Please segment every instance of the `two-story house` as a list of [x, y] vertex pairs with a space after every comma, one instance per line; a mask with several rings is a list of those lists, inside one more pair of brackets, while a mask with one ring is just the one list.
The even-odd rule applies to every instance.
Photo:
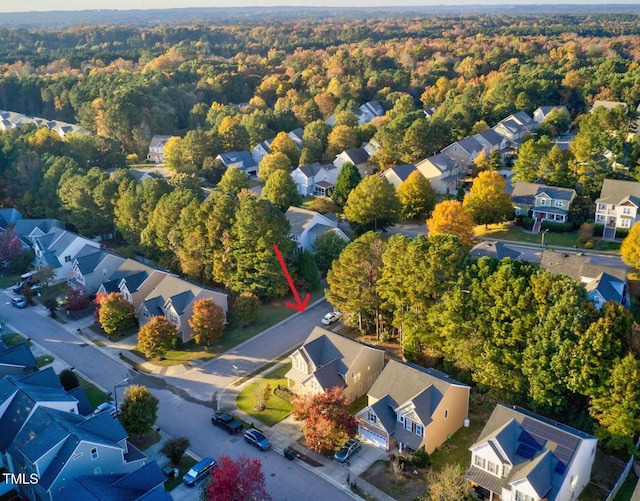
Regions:
[[257, 175], [258, 165], [251, 155], [246, 151], [237, 151], [233, 152], [230, 152], [219, 154], [216, 158], [222, 162], [227, 168], [233, 167], [237, 167], [249, 176], [253, 176]]
[[630, 308], [630, 299], [627, 278], [627, 268], [600, 265], [591, 263], [591, 256], [580, 253], [566, 253], [544, 250], [541, 258], [540, 267], [555, 274], [564, 274], [570, 277], [575, 281], [584, 285], [587, 291], [587, 298], [600, 310], [606, 301], [612, 301]]
[[350, 148], [337, 155], [333, 163], [339, 170], [342, 168], [345, 163], [351, 163], [357, 168], [362, 178], [373, 174], [377, 167], [369, 161], [370, 157], [369, 154], [365, 148]]
[[417, 170], [415, 164], [403, 164], [401, 165], [392, 167], [386, 170], [380, 174], [380, 177], [383, 177], [397, 190], [402, 183], [407, 180], [407, 179], [411, 173]]
[[595, 203], [595, 222], [604, 225], [603, 238], [614, 239], [616, 235], [616, 228], [630, 229], [640, 218], [638, 207], [640, 207], [640, 183], [638, 182], [609, 179], [604, 179], [600, 196]]
[[473, 136], [473, 137], [481, 146], [484, 151], [489, 155], [492, 151], [496, 150], [501, 151], [507, 148], [507, 141], [505, 137], [499, 134], [492, 129], [487, 129], [489, 130], [484, 131]]
[[415, 164], [416, 167], [431, 184], [438, 194], [455, 194], [466, 174], [466, 172], [462, 172], [458, 163], [449, 156], [443, 153], [438, 153]]
[[358, 121], [358, 125], [362, 125], [369, 122], [377, 117], [383, 116], [385, 113], [384, 109], [381, 104], [377, 101], [373, 100], [374, 101], [369, 101], [363, 104], [359, 107]]
[[298, 192], [304, 197], [316, 195], [321, 196], [330, 196], [334, 189], [338, 174], [340, 170], [334, 164], [321, 164], [315, 163], [298, 167], [291, 172], [292, 179], [296, 185]]
[[367, 393], [382, 371], [384, 364], [384, 351], [362, 344], [319, 327], [315, 327], [302, 346], [290, 355], [292, 367], [285, 376], [294, 386], [290, 389], [299, 394], [317, 394], [337, 387], [343, 389], [345, 396], [351, 401]]
[[356, 415], [359, 436], [386, 450], [390, 450], [397, 446], [401, 454], [408, 454], [424, 448], [430, 454], [467, 422], [470, 387], [451, 378], [437, 370], [391, 360], [387, 364], [381, 374], [367, 393], [368, 405]]
[[38, 367], [37, 362], [30, 349], [27, 342], [8, 347], [0, 341], [0, 379], [7, 375], [14, 375], [23, 376], [38, 371]]
[[316, 212], [301, 208], [291, 206], [285, 214], [286, 218], [291, 227], [291, 238], [297, 244], [298, 248], [314, 252], [313, 245], [316, 239], [327, 232], [331, 232], [335, 234], [346, 242], [350, 241], [348, 237], [338, 226], [338, 222], [335, 216], [329, 213], [324, 215]]
[[480, 152], [484, 150], [483, 145], [473, 137], [467, 137], [451, 144], [443, 149], [441, 153], [445, 154], [451, 158], [464, 170], [469, 171], [472, 164]]
[[540, 223], [545, 220], [561, 223], [567, 223], [570, 206], [577, 195], [574, 189], [549, 186], [543, 184], [522, 182], [516, 182], [513, 189], [512, 196], [516, 216], [524, 216], [534, 218], [534, 224], [532, 230], [536, 232], [540, 231]]
[[73, 262], [76, 256], [86, 254], [100, 249], [99, 243], [68, 231], [55, 228], [53, 230], [42, 236], [33, 239], [34, 244], [33, 248], [35, 255], [34, 263], [37, 268], [48, 266], [52, 268], [54, 272], [53, 282], [58, 282], [73, 277], [72, 268]]
[[151, 162], [158, 164], [159, 163], [164, 163], [165, 159], [164, 154], [164, 147], [169, 139], [175, 136], [163, 135], [154, 135], [151, 140], [149, 145], [147, 159]]
[[257, 165], [260, 163], [264, 157], [270, 153], [270, 148], [272, 141], [273, 143], [273, 138], [260, 142], [252, 149], [251, 156]]
[[465, 476], [476, 496], [489, 501], [507, 500], [518, 501], [571, 501], [577, 499], [590, 480], [591, 471], [595, 456], [597, 441], [595, 437], [515, 406], [497, 405], [476, 442], [471, 447], [471, 465]]
[[522, 111], [510, 115], [502, 120], [492, 128], [496, 132], [504, 137], [510, 144], [518, 144], [537, 124], [528, 114]]
[[126, 259], [116, 255], [94, 247], [86, 246], [83, 250], [76, 255], [72, 264], [72, 269], [73, 277], [68, 280], [72, 287], [84, 289], [87, 293], [91, 294], [95, 293], [103, 282], [109, 279], [124, 262]]
[[[548, 116], [552, 111], [556, 110], [560, 112], [565, 114], [569, 119], [570, 115], [566, 106], [562, 105], [552, 105], [550, 106], [540, 106], [534, 110], [533, 115], [533, 119], [536, 124], [542, 123]], [[562, 133], [567, 131], [558, 131]]]

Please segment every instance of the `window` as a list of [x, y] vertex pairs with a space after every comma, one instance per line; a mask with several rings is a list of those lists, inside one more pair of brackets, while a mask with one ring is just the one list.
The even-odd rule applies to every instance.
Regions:
[[91, 452], [91, 459], [94, 460], [98, 458], [98, 453], [97, 448], [92, 448], [90, 452]]
[[626, 219], [621, 219], [621, 222], [620, 227], [623, 228], [630, 228], [631, 224], [630, 225], [631, 221], [632, 220], [624, 218]]
[[69, 255], [65, 256], [65, 262], [71, 262], [71, 257], [72, 256]]
[[404, 426], [405, 429], [409, 431], [413, 431], [413, 424], [411, 420], [405, 419]]
[[405, 421], [405, 420], [404, 416], [400, 415], [398, 419], [400, 423], [404, 423]]
[[539, 201], [539, 205], [544, 206], [546, 205], [547, 200], [544, 198], [540, 198]]
[[519, 491], [516, 491], [515, 496], [515, 501], [536, 501], [536, 498], [533, 497]]
[[554, 205], [556, 207], [561, 208], [563, 206], [563, 202], [560, 200], [555, 200]]
[[376, 423], [377, 421], [377, 417], [374, 413], [370, 411], [368, 414], [368, 420], [372, 423]]
[[630, 215], [631, 213], [631, 208], [629, 207], [624, 207], [623, 210], [623, 214], [626, 215]]
[[415, 431], [416, 435], [423, 437], [423, 426], [419, 425], [416, 425], [416, 427]]
[[480, 456], [475, 455], [474, 460], [474, 465], [497, 476], [501, 475], [500, 474], [500, 465], [492, 462]]

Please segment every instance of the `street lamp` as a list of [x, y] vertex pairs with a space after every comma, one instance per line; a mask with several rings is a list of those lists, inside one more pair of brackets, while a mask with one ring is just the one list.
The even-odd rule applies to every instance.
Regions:
[[117, 392], [117, 388], [120, 387], [126, 386], [129, 382], [129, 378], [127, 377], [128, 378], [124, 378], [121, 382], [114, 385], [114, 399], [115, 405], [116, 417], [118, 414], [118, 407]]
[[550, 229], [545, 229], [542, 233], [542, 240], [541, 244], [543, 248], [545, 244], [545, 235], [549, 230]]

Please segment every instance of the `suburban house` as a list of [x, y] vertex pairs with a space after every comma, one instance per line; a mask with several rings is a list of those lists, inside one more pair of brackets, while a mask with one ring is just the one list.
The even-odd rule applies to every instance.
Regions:
[[517, 113], [510, 115], [501, 121], [492, 128], [494, 131], [506, 138], [509, 143], [519, 143], [525, 136], [528, 132], [532, 130], [535, 125], [537, 125], [529, 115], [522, 111], [517, 112]]
[[133, 304], [139, 324], [142, 326], [150, 321], [153, 316], [164, 316], [175, 325], [183, 342], [191, 340], [192, 329], [188, 323], [192, 315], [194, 302], [203, 298], [210, 298], [224, 310], [225, 316], [228, 311], [227, 295], [219, 292], [204, 288], [161, 270], [157, 270], [127, 258], [120, 266], [107, 282], [103, 283], [98, 290], [98, 293], [120, 292], [126, 300]]
[[251, 156], [257, 165], [259, 164], [266, 155], [270, 153], [270, 146], [274, 139], [269, 139], [259, 143], [252, 149]]
[[0, 342], [0, 378], [9, 375], [23, 376], [38, 371], [38, 367], [37, 362], [30, 349], [28, 343], [22, 343], [9, 347], [6, 346]]
[[592, 264], [591, 256], [580, 253], [574, 254], [543, 250], [540, 267], [555, 274], [565, 274], [577, 282], [583, 284], [587, 291], [587, 298], [595, 304], [596, 308], [601, 309], [605, 302], [612, 301], [630, 307], [630, 301], [629, 290], [626, 276], [627, 272], [626, 267], [622, 268]]
[[328, 232], [334, 233], [346, 242], [350, 241], [348, 237], [338, 226], [338, 222], [336, 218], [333, 214], [322, 214], [305, 209], [291, 206], [286, 212], [285, 215], [291, 227], [291, 238], [296, 243], [299, 248], [313, 252], [313, 244], [318, 237]]
[[253, 176], [257, 175], [258, 165], [247, 151], [241, 151], [231, 152], [219, 154], [216, 158], [222, 162], [227, 168], [233, 167], [237, 167], [248, 175]]
[[596, 201], [595, 214], [595, 222], [604, 225], [603, 238], [615, 239], [617, 228], [630, 229], [639, 219], [638, 209], [640, 206], [640, 183], [638, 182], [609, 179], [604, 179], [600, 196]]
[[39, 128], [45, 127], [56, 132], [61, 137], [65, 137], [68, 133], [85, 134], [89, 133], [77, 125], [55, 120], [50, 120], [38, 117], [31, 117], [15, 112], [0, 110], [0, 131], [8, 131], [26, 125], [33, 125]]
[[385, 110], [378, 101], [373, 100], [362, 104], [359, 108], [358, 121], [358, 125], [362, 125], [369, 122], [374, 118], [385, 115]]
[[372, 138], [368, 143], [364, 144], [365, 145], [363, 147], [371, 159], [382, 147], [379, 143], [379, 142]]
[[55, 228], [48, 233], [39, 237], [33, 238], [33, 248], [35, 255], [34, 263], [37, 268], [48, 266], [52, 268], [55, 274], [52, 282], [58, 282], [73, 277], [72, 266], [76, 256], [82, 256], [100, 250], [100, 244], [97, 242], [65, 230]]
[[153, 179], [158, 179], [157, 175], [153, 171], [147, 170], [136, 169], [130, 168], [128, 171], [131, 176], [135, 179], [137, 183], [142, 184], [142, 182], [148, 179], [155, 180]]
[[87, 246], [76, 255], [72, 264], [72, 277], [68, 281], [71, 286], [77, 288], [83, 288], [87, 293], [91, 294], [95, 293], [103, 282], [113, 275], [126, 259], [116, 255], [93, 247]]
[[336, 157], [333, 163], [339, 170], [342, 168], [345, 163], [351, 163], [356, 166], [362, 178], [363, 178], [374, 173], [377, 167], [369, 162], [370, 156], [365, 148], [352, 148], [343, 151]]
[[570, 206], [577, 195], [574, 189], [549, 186], [543, 184], [522, 182], [516, 182], [513, 189], [512, 196], [516, 216], [521, 216], [530, 217], [534, 219], [533, 231], [537, 232], [540, 231], [540, 223], [545, 220], [561, 223], [567, 223]]
[[594, 110], [599, 107], [603, 107], [609, 109], [613, 109], [619, 106], [623, 108], [626, 114], [628, 110], [628, 105], [624, 102], [620, 102], [601, 100], [595, 100], [591, 108], [590, 113], [593, 113]]
[[432, 368], [425, 368], [412, 364], [390, 360], [367, 393], [368, 405], [356, 415], [359, 436], [388, 451], [397, 446], [401, 454], [409, 454], [422, 448], [431, 453], [466, 423], [468, 424], [468, 415], [470, 387], [450, 378], [445, 374]]
[[289, 381], [295, 384], [291, 389], [298, 394], [317, 394], [337, 387], [342, 388], [347, 398], [352, 401], [367, 393], [382, 371], [384, 364], [384, 350], [377, 349], [357, 342], [320, 327], [315, 327], [302, 346], [291, 354], [292, 367], [285, 376]]
[[472, 247], [470, 254], [479, 258], [484, 256], [499, 259], [510, 258], [514, 260], [519, 259], [521, 252], [516, 250], [501, 242], [484, 241]]
[[484, 131], [473, 136], [473, 137], [481, 146], [484, 151], [489, 155], [492, 151], [496, 150], [501, 151], [507, 148], [507, 141], [504, 136], [501, 135], [492, 129], [487, 129], [489, 130]]
[[18, 220], [22, 219], [22, 215], [17, 209], [13, 208], [0, 208], [0, 232], [7, 228], [7, 226], [13, 226]]
[[[566, 114], [567, 117], [571, 117], [566, 106], [562, 105], [557, 105], [555, 106], [540, 106], [534, 111], [533, 115], [533, 119], [536, 124], [542, 123], [552, 111], [557, 110], [561, 112]], [[564, 130], [559, 132], [565, 132]]]
[[298, 193], [305, 197], [314, 195], [325, 196], [330, 196], [333, 191], [340, 169], [332, 164], [321, 164], [316, 162], [312, 164], [297, 167], [291, 173], [292, 178], [297, 187]]
[[299, 150], [302, 150], [303, 146], [303, 138], [304, 130], [301, 128], [296, 128], [288, 133], [288, 135], [296, 144]]
[[430, 107], [422, 110], [424, 114], [427, 119], [431, 118], [435, 113], [437, 110], [438, 109], [434, 107]]
[[[38, 482], [34, 484], [25, 483], [15, 487], [26, 499], [61, 500], [70, 499], [65, 491], [73, 478], [82, 475], [91, 475], [131, 473], [147, 463], [147, 457], [127, 440], [127, 433], [118, 420], [105, 413], [86, 418], [78, 414], [73, 402], [66, 402], [66, 408], [61, 409], [60, 400], [64, 392], [60, 387], [58, 397], [49, 396], [48, 401], [38, 400], [56, 392], [51, 386], [38, 385], [35, 381], [44, 375], [37, 372], [18, 381], [24, 386], [12, 394], [6, 395], [5, 391], [15, 382], [10, 375], [0, 381], [0, 408], [3, 412], [0, 417], [3, 433], [0, 439], [1, 466], [15, 474], [38, 475]], [[49, 377], [57, 378], [51, 369]], [[25, 385], [25, 379], [32, 379]]]
[[148, 151], [147, 159], [151, 162], [158, 164], [159, 163], [164, 163], [165, 159], [163, 150], [166, 143], [170, 139], [175, 136], [163, 135], [154, 135], [151, 140]]
[[438, 153], [415, 164], [417, 169], [429, 180], [435, 191], [439, 194], [454, 194], [458, 189], [462, 181], [466, 175], [466, 172], [461, 172], [459, 164], [449, 156], [443, 153]]
[[117, 500], [148, 501], [170, 501], [174, 498], [164, 489], [164, 483], [167, 478], [155, 461], [151, 461], [140, 468], [130, 473], [106, 475], [81, 475], [71, 479], [65, 489], [66, 499], [74, 499], [88, 501], [113, 501]]
[[468, 137], [455, 142], [444, 148], [441, 153], [445, 154], [454, 160], [458, 165], [464, 169], [468, 169], [474, 161], [480, 152], [484, 150], [483, 145], [473, 137]]
[[411, 173], [417, 170], [415, 164], [405, 164], [393, 167], [386, 170], [380, 174], [380, 177], [383, 177], [397, 190], [400, 185], [408, 178]]
[[64, 230], [64, 223], [56, 219], [19, 219], [14, 224], [14, 230], [25, 244], [29, 247], [33, 246], [36, 238], [46, 235], [55, 229]]
[[465, 476], [476, 496], [491, 501], [503, 500], [540, 501], [569, 501], [577, 499], [590, 480], [597, 444], [596, 438], [583, 432], [515, 406], [497, 405], [476, 442], [469, 448], [472, 454], [471, 465]]

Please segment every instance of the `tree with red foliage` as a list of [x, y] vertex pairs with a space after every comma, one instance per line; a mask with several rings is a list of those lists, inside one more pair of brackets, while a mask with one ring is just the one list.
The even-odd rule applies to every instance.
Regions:
[[235, 461], [227, 456], [221, 456], [217, 465], [211, 472], [211, 480], [205, 491], [205, 497], [207, 501], [266, 500], [272, 499], [267, 492], [265, 486], [265, 478], [261, 468], [261, 462], [257, 459], [242, 455]]
[[293, 409], [292, 414], [295, 420], [304, 422], [302, 429], [307, 447], [319, 453], [324, 453], [334, 449], [347, 438], [354, 435], [356, 430], [356, 422], [349, 410], [349, 402], [342, 389], [337, 387], [318, 394], [300, 396], [293, 401]]
[[66, 295], [68, 300], [65, 306], [66, 310], [74, 312], [83, 310], [88, 306], [91, 300], [89, 296], [84, 288], [74, 289], [76, 288], [69, 288]]
[[9, 261], [18, 254], [19, 254], [22, 249], [22, 244], [18, 235], [13, 229], [6, 229], [4, 232], [0, 233], [0, 260], [5, 261]]
[[194, 301], [192, 317], [188, 322], [193, 331], [192, 335], [197, 344], [205, 344], [209, 346], [210, 342], [214, 341], [222, 336], [223, 331], [226, 318], [223, 308], [217, 304], [210, 298], [202, 298]]
[[119, 331], [135, 326], [136, 322], [133, 304], [126, 300], [121, 293], [112, 292], [108, 294], [98, 294], [94, 302], [98, 305], [97, 315], [100, 324], [107, 334], [111, 335]]

